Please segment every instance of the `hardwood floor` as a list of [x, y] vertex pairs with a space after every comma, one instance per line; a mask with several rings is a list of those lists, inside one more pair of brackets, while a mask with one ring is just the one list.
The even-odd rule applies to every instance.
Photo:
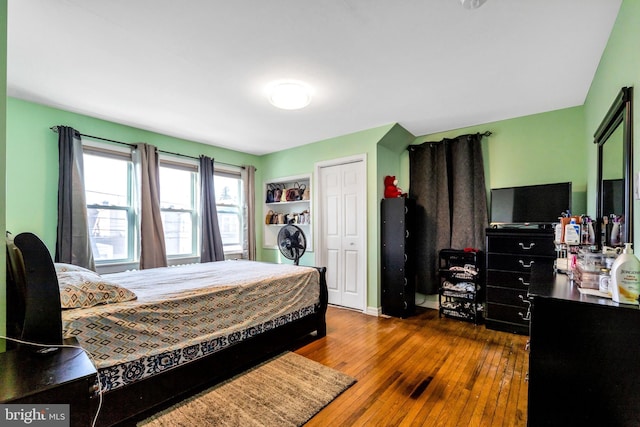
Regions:
[[307, 423], [308, 427], [321, 426], [526, 426], [528, 353], [524, 349], [528, 337], [488, 330], [485, 326], [439, 317], [436, 310], [422, 309], [417, 315], [407, 319], [378, 318], [342, 308], [330, 307], [327, 314], [328, 336], [297, 349], [296, 353], [355, 377], [358, 381]]

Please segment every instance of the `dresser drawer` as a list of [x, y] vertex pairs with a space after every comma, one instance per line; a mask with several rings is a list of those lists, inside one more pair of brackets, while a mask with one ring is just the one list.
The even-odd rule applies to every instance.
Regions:
[[529, 321], [525, 320], [528, 312], [527, 308], [515, 306], [492, 303], [488, 303], [486, 317], [488, 319], [494, 319], [499, 321], [512, 323], [529, 327]]
[[493, 270], [501, 270], [519, 273], [530, 273], [534, 264], [544, 266], [543, 268], [553, 269], [554, 257], [547, 257], [524, 255], [515, 255], [490, 253], [487, 257], [487, 268]]
[[503, 287], [526, 291], [529, 287], [531, 274], [528, 272], [518, 272], [490, 270], [487, 272], [486, 281], [487, 285], [492, 285], [500, 287]]
[[527, 310], [530, 304], [528, 300], [527, 291], [523, 290], [487, 286], [486, 290], [487, 294], [487, 300], [492, 303], [516, 306], [521, 307], [525, 310]]
[[555, 250], [555, 246], [552, 238], [541, 236], [529, 236], [525, 235], [519, 236], [492, 236], [487, 239], [487, 252], [504, 253], [522, 255], [533, 255], [554, 256]]

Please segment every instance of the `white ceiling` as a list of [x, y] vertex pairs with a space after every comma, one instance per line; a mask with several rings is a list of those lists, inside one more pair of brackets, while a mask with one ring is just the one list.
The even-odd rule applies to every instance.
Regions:
[[[10, 96], [190, 140], [255, 154], [272, 152], [362, 130], [397, 122], [416, 136], [583, 104], [622, 0], [489, 0], [478, 10], [464, 10], [459, 0], [224, 0], [8, 0], [8, 92]], [[311, 104], [301, 111], [278, 110], [268, 103], [263, 88], [274, 79], [299, 79], [312, 85], [316, 92]]]

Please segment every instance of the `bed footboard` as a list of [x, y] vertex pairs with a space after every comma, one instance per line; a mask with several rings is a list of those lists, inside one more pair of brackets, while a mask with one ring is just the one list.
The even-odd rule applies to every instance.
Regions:
[[318, 318], [317, 334], [318, 338], [326, 336], [327, 329], [326, 324], [326, 313], [328, 305], [328, 289], [326, 279], [326, 267], [316, 267], [320, 274], [320, 300], [317, 314]]

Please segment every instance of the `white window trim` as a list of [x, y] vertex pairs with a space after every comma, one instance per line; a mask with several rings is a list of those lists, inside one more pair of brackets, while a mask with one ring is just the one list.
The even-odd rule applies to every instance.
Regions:
[[200, 262], [201, 234], [201, 210], [199, 189], [200, 187], [200, 178], [199, 161], [196, 159], [163, 153], [159, 154], [159, 162], [160, 166], [188, 171], [196, 173], [195, 188], [194, 187], [195, 195], [194, 205], [195, 213], [194, 218], [196, 230], [194, 237], [195, 241], [195, 253], [189, 254], [167, 255], [167, 265], [191, 264], [191, 263]]
[[[131, 208], [133, 212], [134, 230], [128, 230], [128, 233], [133, 233], [133, 238], [129, 243], [132, 253], [133, 260], [117, 260], [95, 261], [97, 271], [99, 272], [103, 269], [110, 270], [117, 269], [117, 271], [123, 271], [123, 269], [130, 269], [130, 266], [139, 266], [139, 229], [138, 222], [139, 202], [134, 195], [138, 192], [134, 187], [127, 190], [132, 192]], [[133, 166], [131, 171], [132, 175], [129, 181], [129, 185], [135, 186], [135, 163], [133, 153], [133, 147], [129, 146], [123, 146], [88, 140], [82, 140], [83, 154], [95, 155], [114, 158], [132, 162]]]
[[[243, 257], [246, 250], [244, 246], [246, 241], [246, 224], [244, 224], [246, 217], [246, 213], [247, 205], [246, 201], [247, 195], [245, 194], [243, 189], [244, 185], [241, 185], [241, 192], [243, 199], [238, 206], [240, 214], [241, 226], [240, 250], [235, 249], [226, 251], [224, 251], [225, 259], [239, 259]], [[237, 179], [242, 182], [243, 177], [242, 174], [242, 167], [225, 164], [216, 165], [214, 161], [214, 181], [216, 175]]]

